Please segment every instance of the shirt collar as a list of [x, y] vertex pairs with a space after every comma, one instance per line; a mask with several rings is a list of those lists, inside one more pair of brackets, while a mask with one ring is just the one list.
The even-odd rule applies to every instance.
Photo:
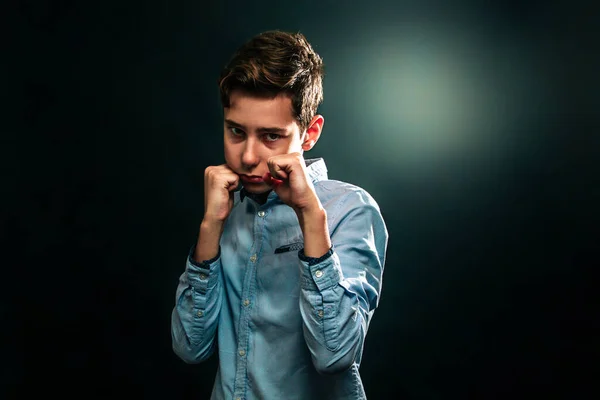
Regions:
[[[313, 184], [319, 181], [328, 179], [327, 168], [325, 162], [323, 158], [315, 158], [311, 159], [305, 159], [305, 164], [307, 168], [307, 172], [310, 179]], [[276, 196], [276, 193], [273, 191], [268, 192], [266, 200], [265, 198], [265, 194], [255, 194], [247, 192], [243, 186], [240, 192], [240, 201], [243, 201], [246, 196], [252, 199], [261, 205], [264, 201]]]

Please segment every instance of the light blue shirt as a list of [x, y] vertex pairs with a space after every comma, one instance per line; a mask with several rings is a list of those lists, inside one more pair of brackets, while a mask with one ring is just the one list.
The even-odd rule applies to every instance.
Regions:
[[363, 347], [369, 324], [379, 301], [388, 239], [388, 233], [378, 205], [366, 191], [356, 186], [327, 178], [327, 170], [323, 159], [306, 160], [308, 172], [320, 200], [326, 211], [332, 246], [329, 252], [318, 259], [303, 255], [303, 235], [295, 212], [272, 191], [262, 205], [240, 192], [235, 193], [233, 208], [225, 224], [217, 257], [199, 264], [192, 261], [193, 247], [188, 257], [176, 291], [176, 304], [172, 313], [172, 338], [174, 352], [187, 363], [201, 363], [217, 350], [219, 362], [211, 399], [277, 400], [366, 399], [359, 371]]

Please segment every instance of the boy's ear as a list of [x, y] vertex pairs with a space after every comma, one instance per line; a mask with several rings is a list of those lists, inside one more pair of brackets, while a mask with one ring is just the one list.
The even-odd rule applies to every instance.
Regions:
[[314, 146], [318, 140], [321, 134], [323, 127], [324, 123], [324, 119], [322, 115], [315, 115], [312, 119], [308, 126], [302, 145], [302, 149], [305, 151], [311, 150]]

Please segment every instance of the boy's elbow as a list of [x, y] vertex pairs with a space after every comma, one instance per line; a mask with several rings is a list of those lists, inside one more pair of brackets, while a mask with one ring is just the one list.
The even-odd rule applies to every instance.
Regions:
[[182, 348], [181, 344], [174, 341], [172, 347], [173, 350], [176, 355], [187, 364], [197, 364], [201, 363], [209, 358], [212, 354], [214, 350], [212, 346], [208, 349], [204, 351], [195, 351], [188, 347]]
[[320, 358], [313, 357], [313, 364], [317, 372], [322, 375], [333, 375], [341, 373], [348, 370], [353, 365], [355, 360], [355, 356], [354, 352], [350, 351], [341, 357], [336, 359], [332, 357], [318, 357]]
[[349, 369], [352, 363], [343, 363], [337, 362], [337, 363], [321, 365], [317, 363], [314, 364], [316, 369], [319, 374], [325, 376], [330, 375], [334, 375], [339, 374]]

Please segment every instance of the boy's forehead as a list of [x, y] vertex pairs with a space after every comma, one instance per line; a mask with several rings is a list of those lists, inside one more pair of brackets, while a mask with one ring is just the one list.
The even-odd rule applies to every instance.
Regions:
[[234, 92], [230, 97], [230, 106], [224, 109], [225, 118], [243, 124], [250, 124], [258, 126], [271, 125], [287, 126], [296, 122], [293, 113], [291, 98], [286, 95], [279, 95], [274, 98], [253, 96], [238, 92]]
[[269, 108], [271, 109], [292, 112], [292, 106], [291, 97], [287, 95], [281, 94], [274, 97], [270, 97], [247, 94], [243, 92], [235, 91], [230, 95], [229, 104], [231, 109], [265, 109]]

